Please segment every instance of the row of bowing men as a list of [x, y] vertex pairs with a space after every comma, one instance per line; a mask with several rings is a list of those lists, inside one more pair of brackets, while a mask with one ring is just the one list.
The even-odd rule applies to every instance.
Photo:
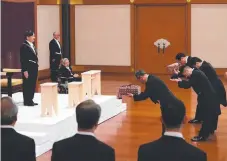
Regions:
[[214, 133], [217, 128], [218, 118], [221, 113], [220, 105], [227, 106], [226, 96], [226, 92], [225, 88], [223, 84], [212, 65], [208, 62], [200, 59], [201, 58], [195, 57], [187, 56], [183, 53], [179, 53], [175, 56], [177, 63], [172, 64], [167, 67], [173, 74], [170, 80], [178, 83], [178, 87], [186, 89], [191, 88], [194, 90], [197, 95], [197, 106], [195, 115], [194, 119], [190, 120], [189, 123], [196, 124], [203, 124], [201, 130], [205, 133], [200, 135], [204, 137], [197, 138], [199, 142], [199, 140], [206, 140], [209, 135]]

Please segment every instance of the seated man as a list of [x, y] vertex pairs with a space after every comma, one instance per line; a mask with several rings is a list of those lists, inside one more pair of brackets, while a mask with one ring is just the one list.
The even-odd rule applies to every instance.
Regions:
[[36, 160], [35, 149], [35, 144], [34, 140], [28, 137], [18, 133], [14, 130], [14, 126], [17, 120], [18, 107], [16, 106], [10, 97], [2, 97], [1, 100], [1, 107], [0, 105], [1, 111], [1, 147], [1, 157], [2, 161], [34, 161]]
[[54, 143], [52, 151], [52, 156], [51, 160], [54, 161], [114, 161], [115, 159], [115, 152], [113, 148], [100, 141], [95, 137], [94, 132], [98, 125], [98, 123], [101, 113], [101, 109], [99, 105], [97, 104], [92, 100], [86, 100], [78, 105], [76, 108], [76, 118], [78, 125], [78, 133], [75, 135], [71, 137], [58, 142]]
[[166, 131], [163, 136], [159, 139], [155, 141], [141, 145], [138, 152], [138, 161], [206, 161], [207, 159], [206, 153], [196, 147], [193, 146], [185, 141], [181, 132], [182, 124], [183, 121], [185, 116], [185, 108], [183, 104], [173, 105], [175, 104], [168, 104], [167, 106], [163, 108], [162, 113], [162, 120], [165, 126], [166, 130]]
[[77, 81], [81, 81], [81, 76], [80, 78], [78, 74], [73, 74], [72, 72], [72, 68], [68, 65], [70, 65], [69, 60], [66, 58], [65, 57], [62, 61], [62, 64], [59, 70], [59, 75], [60, 73], [61, 77], [65, 77], [69, 82]]

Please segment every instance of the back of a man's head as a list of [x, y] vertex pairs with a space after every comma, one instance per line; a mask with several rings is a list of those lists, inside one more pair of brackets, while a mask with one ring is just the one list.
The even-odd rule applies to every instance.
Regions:
[[1, 125], [14, 125], [17, 120], [18, 108], [10, 97], [2, 97], [1, 100]]
[[83, 130], [90, 130], [97, 126], [101, 113], [101, 107], [92, 100], [87, 100], [79, 104], [76, 108], [76, 117], [78, 125], [78, 129]]
[[185, 75], [185, 72], [190, 71], [188, 70], [192, 69], [190, 66], [184, 65], [180, 67], [179, 72], [180, 75]]
[[135, 76], [138, 80], [139, 79], [145, 75], [146, 75], [146, 72], [143, 70], [139, 70], [135, 72]]
[[180, 128], [185, 116], [185, 107], [183, 103], [181, 104], [176, 104], [178, 105], [173, 104], [169, 104], [165, 107], [163, 107], [162, 114], [162, 119], [166, 128], [169, 129], [176, 129]]
[[196, 65], [197, 62], [202, 62], [202, 60], [201, 59], [197, 57], [193, 57], [192, 59], [191, 57], [190, 63], [191, 61], [191, 65]]
[[187, 56], [183, 53], [178, 53], [175, 57], [176, 60], [180, 61], [181, 59], [182, 58]]

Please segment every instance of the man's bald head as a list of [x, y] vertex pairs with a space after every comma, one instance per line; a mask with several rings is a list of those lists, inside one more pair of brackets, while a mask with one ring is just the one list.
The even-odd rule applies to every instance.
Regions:
[[13, 101], [11, 97], [2, 97], [1, 100], [1, 125], [14, 125], [17, 120], [18, 108], [14, 102]]
[[59, 42], [60, 37], [60, 33], [55, 31], [53, 34], [54, 39], [58, 40]]

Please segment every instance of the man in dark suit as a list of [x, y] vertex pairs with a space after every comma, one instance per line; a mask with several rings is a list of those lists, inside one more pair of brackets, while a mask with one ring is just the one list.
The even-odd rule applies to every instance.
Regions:
[[183, 65], [191, 66], [191, 59], [192, 57], [191, 56], [187, 56], [183, 53], [178, 53], [175, 58], [178, 63], [182, 66]]
[[175, 58], [177, 62], [169, 65], [168, 64], [167, 68], [173, 75], [172, 74], [171, 79], [177, 78], [179, 77], [183, 77], [183, 76], [179, 74], [179, 70], [180, 66], [184, 65], [191, 66], [191, 58], [192, 58], [191, 56], [187, 56], [183, 53], [178, 53], [175, 57]]
[[59, 70], [59, 75], [62, 77], [66, 78], [66, 80], [68, 80], [70, 82], [77, 81], [81, 81], [81, 77], [79, 77], [79, 75], [75, 73], [76, 74], [73, 74], [72, 69], [70, 66], [69, 60], [67, 58], [63, 58], [65, 59], [62, 59], [62, 64]]
[[52, 156], [51, 161], [115, 161], [115, 152], [113, 148], [100, 141], [95, 137], [94, 132], [98, 125], [98, 123], [101, 113], [101, 109], [99, 105], [97, 104], [92, 100], [86, 100], [78, 105], [76, 108], [76, 118], [78, 125], [78, 133], [72, 137], [54, 143], [52, 151]]
[[[192, 67], [192, 63], [191, 61], [193, 57], [189, 56], [187, 56], [183, 53], [178, 53], [175, 57], [175, 58], [177, 62], [177, 63], [172, 64], [167, 66], [167, 67], [171, 72], [172, 70], [173, 76], [172, 74], [171, 79], [176, 79], [184, 77], [179, 71], [180, 66], [186, 65]], [[200, 102], [200, 91], [197, 91], [199, 90], [193, 88], [194, 92], [195, 91], [197, 95], [197, 103], [198, 101], [196, 109], [195, 118], [190, 120], [189, 121], [188, 123], [198, 124], [202, 123], [202, 119], [203, 117], [201, 111], [201, 107], [202, 109]]]
[[54, 32], [53, 34], [53, 38], [50, 42], [49, 44], [50, 58], [50, 64], [51, 74], [51, 78], [52, 82], [57, 82], [57, 78], [58, 70], [62, 56], [61, 47], [59, 40], [60, 38], [60, 34], [58, 32]]
[[163, 108], [162, 113], [162, 120], [166, 128], [166, 131], [163, 136], [159, 139], [155, 141], [141, 145], [139, 148], [138, 153], [138, 161], [207, 161], [207, 157], [206, 153], [199, 149], [193, 146], [185, 141], [181, 132], [182, 124], [183, 120], [185, 116], [185, 109], [184, 105], [176, 105], [168, 104]]
[[208, 78], [216, 92], [219, 98], [220, 102], [220, 104], [226, 107], [227, 106], [226, 95], [226, 91], [223, 83], [222, 82], [219, 78], [215, 70], [210, 63], [206, 62], [207, 61], [202, 61], [201, 59], [197, 57], [193, 57], [191, 60], [191, 62], [192, 66], [198, 69], [199, 69], [204, 72], [204, 73]]
[[35, 149], [35, 144], [34, 140], [28, 137], [18, 133], [14, 130], [14, 126], [17, 120], [17, 117], [18, 109], [10, 97], [2, 97], [1, 100], [1, 151], [1, 160], [4, 161], [34, 161], [36, 160]]
[[193, 69], [188, 66], [182, 66], [180, 70], [183, 75], [188, 78], [188, 80], [174, 79], [172, 80], [178, 82], [178, 87], [187, 89], [191, 87], [201, 92], [200, 96], [201, 110], [203, 114], [203, 120], [202, 127], [199, 133], [199, 135], [192, 138], [192, 141], [204, 141], [208, 139], [209, 135], [215, 133], [213, 132], [217, 129], [218, 119], [218, 118], [221, 113], [219, 100], [217, 95], [212, 85], [207, 77], [202, 71]]
[[39, 104], [33, 102], [34, 95], [35, 91], [37, 78], [38, 74], [38, 61], [37, 52], [35, 47], [33, 43], [34, 43], [35, 37], [34, 33], [31, 31], [26, 31], [25, 34], [25, 40], [20, 49], [20, 59], [22, 71], [23, 87], [23, 91], [24, 105], [27, 106], [34, 106]]
[[[140, 70], [136, 72], [135, 75], [138, 81], [145, 84], [146, 87], [144, 92], [143, 92], [138, 95], [134, 95], [129, 93], [128, 95], [134, 98], [134, 101], [140, 101], [150, 98], [152, 102], [160, 104], [161, 112], [165, 106], [170, 103], [178, 105], [178, 104], [182, 104], [184, 103], [174, 96], [174, 95], [168, 88], [164, 82], [159, 78], [153, 75], [150, 75], [146, 73], [142, 70]], [[162, 126], [162, 134], [164, 134], [165, 130], [163, 123]]]

